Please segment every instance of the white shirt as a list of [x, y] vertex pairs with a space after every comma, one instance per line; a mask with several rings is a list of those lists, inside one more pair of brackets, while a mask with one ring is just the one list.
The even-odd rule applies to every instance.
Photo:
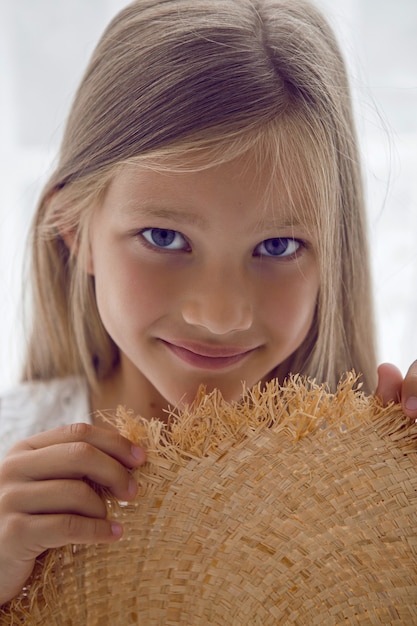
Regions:
[[4, 458], [9, 449], [17, 442], [32, 435], [64, 425], [79, 422], [92, 423], [90, 412], [87, 385], [84, 379], [76, 377], [69, 377], [49, 381], [21, 383], [0, 395], [0, 460]]

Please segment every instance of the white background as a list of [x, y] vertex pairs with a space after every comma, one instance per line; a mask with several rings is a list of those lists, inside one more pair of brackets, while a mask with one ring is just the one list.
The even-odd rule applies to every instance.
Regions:
[[[369, 210], [369, 222], [379, 343], [379, 360], [396, 362], [404, 373], [417, 353], [417, 1], [409, 0], [316, 0], [328, 15], [339, 36], [351, 74], [358, 128], [361, 140]], [[71, 99], [93, 47], [109, 19], [127, 2], [123, 0], [0, 0], [0, 388], [10, 385], [18, 378], [23, 343], [21, 322], [22, 262], [27, 253], [26, 234], [39, 192], [51, 169]]]

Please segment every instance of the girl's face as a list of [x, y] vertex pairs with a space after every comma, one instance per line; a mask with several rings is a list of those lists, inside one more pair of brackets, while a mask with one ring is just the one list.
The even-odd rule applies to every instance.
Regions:
[[161, 407], [192, 401], [200, 384], [204, 383], [209, 391], [217, 387], [228, 401], [241, 396], [243, 381], [249, 387], [264, 379], [300, 346], [310, 329], [314, 314], [319, 286], [315, 236], [292, 215], [287, 195], [278, 182], [271, 191], [268, 167], [258, 172], [250, 157], [246, 156], [202, 171], [170, 173], [150, 170], [138, 165], [125, 166], [115, 177], [102, 203], [95, 211], [91, 225], [89, 270], [95, 277], [97, 304], [104, 326], [121, 351], [120, 368], [103, 385], [104, 408], [123, 403], [145, 416], [160, 416]]

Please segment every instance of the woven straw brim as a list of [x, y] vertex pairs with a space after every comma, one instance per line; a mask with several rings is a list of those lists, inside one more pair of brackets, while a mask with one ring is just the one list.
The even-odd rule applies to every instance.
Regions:
[[226, 404], [217, 393], [200, 397], [194, 406], [178, 416], [171, 416], [169, 428], [156, 421], [150, 423], [119, 411], [118, 428], [128, 437], [146, 444], [149, 450], [147, 465], [135, 472], [141, 492], [135, 504], [124, 505], [107, 496], [108, 512], [124, 524], [124, 539], [112, 545], [72, 546], [50, 551], [39, 560], [34, 574], [21, 595], [3, 609], [1, 624], [84, 625], [256, 625], [417, 624], [417, 426], [403, 415], [398, 405], [385, 408], [355, 389], [355, 376], [347, 375], [335, 395], [301, 378], [291, 379], [283, 389], [271, 382], [266, 389], [247, 392], [240, 404]]

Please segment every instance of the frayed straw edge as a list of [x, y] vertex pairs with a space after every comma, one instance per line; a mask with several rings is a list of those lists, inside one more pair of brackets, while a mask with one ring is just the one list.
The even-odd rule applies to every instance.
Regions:
[[[330, 393], [326, 384], [317, 384], [314, 380], [297, 375], [290, 376], [282, 387], [277, 380], [270, 381], [263, 388], [260, 384], [250, 389], [244, 388], [240, 402], [226, 403], [218, 389], [206, 395], [203, 386], [199, 391], [194, 402], [182, 410], [170, 410], [166, 424], [158, 419], [147, 420], [120, 406], [114, 416], [100, 414], [103, 418], [114, 426], [122, 435], [147, 448], [147, 463], [133, 473], [138, 480], [156, 484], [152, 477], [159, 474], [160, 466], [166, 466], [167, 462], [178, 469], [191, 460], [201, 458], [214, 452], [227, 441], [241, 441], [253, 436], [266, 427], [284, 435], [295, 443], [318, 430], [331, 435], [337, 431], [346, 435], [359, 428], [395, 442], [395, 447], [404, 454], [415, 453], [417, 449], [417, 424], [405, 417], [399, 405], [391, 404], [384, 408], [378, 398], [366, 396], [360, 389], [359, 376], [352, 371], [341, 378], [335, 393]], [[24, 623], [33, 623], [35, 606], [38, 614], [42, 609], [59, 601], [53, 593], [54, 585], [54, 570], [58, 559], [73, 559], [73, 546], [65, 546], [59, 549], [50, 551], [38, 558], [32, 577], [19, 596], [0, 609], [0, 626], [12, 626]], [[99, 489], [105, 499], [110, 512], [120, 505], [111, 495]]]
[[244, 387], [241, 400], [228, 403], [217, 389], [206, 395], [204, 387], [200, 388], [194, 402], [180, 410], [170, 409], [166, 423], [156, 419], [147, 420], [119, 406], [116, 415], [103, 417], [125, 436], [134, 442], [145, 447], [148, 452], [148, 465], [159, 465], [161, 458], [183, 466], [188, 460], [201, 458], [213, 452], [226, 441], [249, 437], [263, 428], [270, 428], [275, 432], [281, 432], [295, 443], [318, 429], [333, 429], [347, 433], [356, 427], [373, 429], [381, 436], [395, 437], [399, 446], [406, 436], [408, 442], [402, 442], [407, 445], [413, 437], [413, 422], [404, 416], [400, 406], [392, 403], [384, 407], [377, 397], [365, 395], [361, 390], [360, 376], [351, 371], [341, 378], [335, 393], [331, 393], [326, 384], [319, 384], [313, 379], [297, 375], [290, 376], [282, 387], [275, 379], [262, 386], [259, 384], [250, 389]]

